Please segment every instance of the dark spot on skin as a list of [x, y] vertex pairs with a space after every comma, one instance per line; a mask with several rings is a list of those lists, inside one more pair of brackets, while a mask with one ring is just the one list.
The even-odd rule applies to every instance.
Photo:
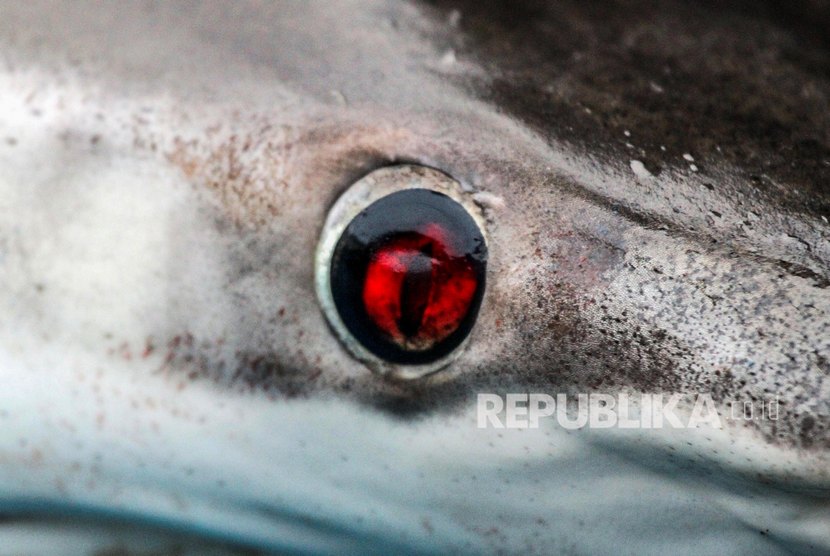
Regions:
[[813, 440], [811, 434], [816, 424], [815, 420], [812, 416], [808, 415], [801, 420], [801, 433], [802, 442], [805, 446], [809, 447], [812, 443]]

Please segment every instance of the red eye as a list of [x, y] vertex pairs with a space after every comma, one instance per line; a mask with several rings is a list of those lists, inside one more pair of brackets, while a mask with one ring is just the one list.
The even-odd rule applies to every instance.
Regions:
[[453, 252], [447, 242], [446, 233], [440, 225], [433, 224], [426, 227], [423, 233], [415, 232], [390, 240], [376, 249], [369, 262], [363, 289], [363, 303], [370, 318], [389, 338], [404, 349], [425, 350], [445, 339], [459, 327], [468, 312], [477, 288], [477, 277], [472, 264], [461, 254]]
[[462, 342], [474, 323], [484, 288], [486, 257], [486, 246], [481, 232], [469, 213], [459, 204], [445, 195], [427, 189], [408, 189], [383, 197], [359, 213], [346, 228], [336, 246], [332, 257], [330, 281], [332, 296], [343, 323], [355, 338], [374, 354], [390, 362], [416, 364], [432, 362], [448, 354]]

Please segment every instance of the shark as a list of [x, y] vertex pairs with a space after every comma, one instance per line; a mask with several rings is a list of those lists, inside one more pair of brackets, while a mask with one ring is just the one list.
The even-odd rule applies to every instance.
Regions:
[[[826, 32], [830, 11], [824, 2], [549, 2], [339, 0], [335, 2], [0, 2], [0, 555], [321, 554], [643, 554], [692, 553], [827, 554], [830, 550], [830, 56]], [[373, 172], [408, 165], [436, 169], [457, 181], [463, 196], [480, 210], [489, 246], [486, 292], [467, 343], [448, 366], [426, 376], [398, 379], [373, 373], [343, 345], [327, 322], [315, 292], [314, 259], [329, 210], [350, 186]], [[563, 427], [548, 418], [531, 427], [478, 426], [479, 393], [708, 395], [722, 422], [687, 428]]]

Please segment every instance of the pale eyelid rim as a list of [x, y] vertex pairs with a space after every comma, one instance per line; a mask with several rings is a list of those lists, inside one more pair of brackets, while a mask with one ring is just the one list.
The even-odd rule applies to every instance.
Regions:
[[372, 371], [384, 377], [403, 380], [412, 380], [433, 375], [458, 358], [464, 351], [470, 339], [470, 334], [450, 353], [438, 360], [427, 364], [405, 365], [388, 362], [371, 353], [350, 333], [338, 312], [331, 291], [330, 268], [333, 252], [343, 232], [351, 221], [366, 207], [383, 197], [395, 192], [410, 189], [425, 189], [443, 193], [461, 205], [470, 215], [477, 224], [488, 247], [489, 243], [484, 219], [471, 194], [464, 191], [460, 183], [445, 173], [425, 166], [407, 164], [386, 167], [373, 171], [356, 182], [343, 192], [328, 212], [315, 254], [315, 288], [319, 304], [328, 322], [340, 341], [353, 356], [362, 362]]

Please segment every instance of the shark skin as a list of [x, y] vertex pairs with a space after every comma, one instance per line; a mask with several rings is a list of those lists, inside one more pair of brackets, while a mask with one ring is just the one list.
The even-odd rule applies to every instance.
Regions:
[[[720, 8], [710, 5], [611, 3], [369, 2], [56, 3], [36, 1], [0, 5], [0, 554], [429, 554], [462, 553], [615, 554], [826, 554], [830, 549], [830, 84], [830, 54], [820, 26], [830, 18], [822, 2]], [[325, 321], [314, 292], [314, 254], [328, 210], [349, 186], [376, 168], [403, 163], [435, 167], [459, 181], [486, 218], [489, 251], [487, 291], [468, 344], [451, 366], [424, 380], [385, 381], [348, 354]], [[477, 427], [477, 393], [709, 393], [723, 418], [722, 426], [681, 429], [563, 428], [550, 418], [531, 430]], [[730, 403], [778, 404], [777, 419], [732, 419]]]

